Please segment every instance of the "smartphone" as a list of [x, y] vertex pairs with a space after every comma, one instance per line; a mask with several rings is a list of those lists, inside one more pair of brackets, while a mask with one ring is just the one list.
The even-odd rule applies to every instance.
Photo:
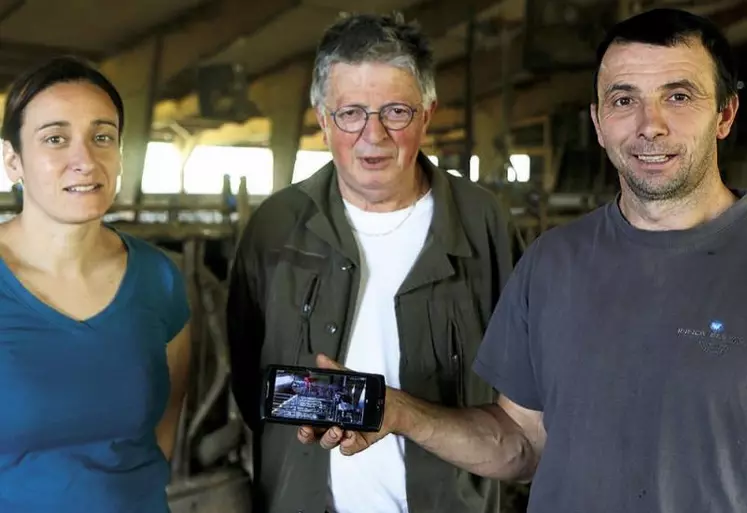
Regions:
[[383, 375], [304, 367], [271, 365], [266, 372], [261, 403], [261, 419], [268, 422], [325, 427], [338, 426], [346, 430], [366, 432], [376, 432], [381, 428], [384, 412], [386, 387]]

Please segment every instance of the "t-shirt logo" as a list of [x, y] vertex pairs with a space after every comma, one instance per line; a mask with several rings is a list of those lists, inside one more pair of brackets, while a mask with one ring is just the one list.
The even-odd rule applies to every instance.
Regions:
[[709, 354], [720, 356], [728, 352], [730, 348], [737, 346], [743, 346], [745, 343], [743, 338], [737, 336], [731, 335], [726, 332], [724, 323], [718, 320], [711, 320], [708, 330], [700, 329], [679, 328], [676, 333], [680, 336], [696, 340], [703, 351]]

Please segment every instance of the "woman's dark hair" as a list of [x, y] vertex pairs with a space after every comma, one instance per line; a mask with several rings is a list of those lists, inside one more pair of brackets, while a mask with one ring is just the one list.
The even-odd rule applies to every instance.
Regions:
[[699, 40], [712, 57], [715, 69], [716, 99], [719, 112], [725, 108], [728, 102], [738, 91], [738, 82], [737, 63], [729, 42], [717, 26], [707, 19], [682, 10], [666, 8], [660, 8], [647, 11], [620, 22], [611, 29], [597, 49], [596, 64], [593, 80], [594, 103], [598, 102], [598, 76], [602, 60], [609, 47], [615, 43], [639, 43], [671, 47], [681, 44], [687, 44], [693, 38]]
[[21, 141], [20, 134], [26, 107], [36, 96], [48, 88], [58, 83], [81, 82], [88, 82], [102, 89], [111, 99], [117, 111], [119, 120], [118, 128], [120, 142], [124, 126], [124, 110], [122, 98], [112, 83], [92, 65], [81, 59], [70, 56], [63, 56], [54, 58], [38, 66], [27, 71], [14, 81], [6, 98], [4, 116], [0, 138], [9, 141], [15, 151], [20, 153], [21, 147]]

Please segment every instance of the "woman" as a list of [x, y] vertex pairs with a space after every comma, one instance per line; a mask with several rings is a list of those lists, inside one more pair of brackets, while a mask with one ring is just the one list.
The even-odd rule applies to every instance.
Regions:
[[168, 463], [185, 387], [189, 357], [189, 308], [180, 271], [157, 247], [103, 225], [102, 218], [113, 202], [121, 166], [121, 139], [124, 123], [123, 102], [113, 85], [92, 67], [69, 57], [54, 60], [20, 77], [7, 96], [2, 131], [4, 164], [11, 181], [23, 183], [23, 206], [20, 215], [0, 227], [0, 403], [5, 411], [0, 417], [0, 511], [31, 513], [113, 512], [167, 513], [165, 488], [169, 480]]

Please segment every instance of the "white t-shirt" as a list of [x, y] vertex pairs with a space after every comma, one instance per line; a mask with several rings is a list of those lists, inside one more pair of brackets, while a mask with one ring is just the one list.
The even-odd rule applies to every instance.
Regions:
[[[344, 365], [355, 371], [384, 374], [387, 385], [400, 389], [400, 347], [394, 301], [395, 295], [421, 252], [432, 220], [433, 200], [430, 191], [411, 207], [393, 212], [366, 212], [345, 201], [347, 216], [358, 244], [361, 262], [361, 279], [348, 351]], [[339, 513], [408, 513], [407, 505], [404, 454], [404, 438], [390, 434], [366, 450], [353, 456], [343, 456], [338, 449], [331, 451], [330, 484], [333, 501], [332, 510]]]

